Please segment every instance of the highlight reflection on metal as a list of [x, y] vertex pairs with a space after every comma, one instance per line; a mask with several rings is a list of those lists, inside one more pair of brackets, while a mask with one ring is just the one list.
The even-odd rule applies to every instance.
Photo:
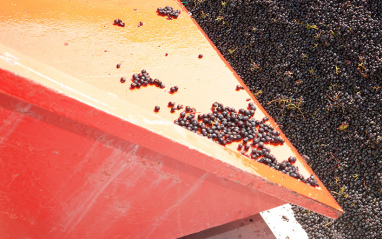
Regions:
[[[57, 237], [110, 236], [121, 235], [178, 237], [245, 217], [287, 202], [294, 203], [336, 219], [343, 211], [320, 181], [320, 188], [314, 188], [236, 153], [235, 145], [223, 147], [190, 132], [172, 123], [178, 114], [171, 114], [166, 104], [170, 101], [194, 107], [201, 112], [210, 112], [211, 104], [216, 101], [237, 109], [246, 107], [248, 97], [259, 106], [255, 118], [262, 118], [266, 113], [248, 90], [236, 91], [235, 86], [243, 83], [208, 40], [178, 1], [167, 0], [95, 1], [17, 1], [4, 0], [0, 12], [0, 117], [4, 123], [0, 128], [0, 160], [3, 164], [0, 199], [5, 204], [0, 204], [0, 220], [5, 227], [0, 229], [0, 234], [7, 238], [47, 235]], [[162, 80], [166, 86], [164, 90], [153, 87], [130, 91], [127, 83], [121, 84], [118, 79], [123, 76], [127, 79], [144, 68], [155, 78]], [[292, 155], [297, 156], [299, 170], [306, 178], [312, 172], [287, 139], [285, 146], [271, 147], [272, 152], [280, 162]], [[156, 8], [167, 5], [183, 10], [178, 19], [169, 20], [156, 14]], [[114, 18], [122, 18], [126, 27], [113, 26]], [[180, 86], [178, 93], [172, 95], [167, 92], [174, 85]], [[155, 104], [162, 108], [159, 113], [153, 113]], [[145, 23], [140, 27], [136, 26], [140, 22]]]

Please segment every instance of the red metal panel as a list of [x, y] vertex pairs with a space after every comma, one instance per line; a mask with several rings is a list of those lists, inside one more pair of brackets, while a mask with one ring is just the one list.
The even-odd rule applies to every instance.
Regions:
[[283, 201], [233, 182], [135, 144], [125, 141], [94, 128], [66, 118], [31, 104], [1, 93], [0, 98], [0, 118], [3, 122], [0, 132], [1, 191], [0, 238], [39, 238], [43, 235], [48, 238], [156, 238], [174, 238], [219, 225], [283, 204]]

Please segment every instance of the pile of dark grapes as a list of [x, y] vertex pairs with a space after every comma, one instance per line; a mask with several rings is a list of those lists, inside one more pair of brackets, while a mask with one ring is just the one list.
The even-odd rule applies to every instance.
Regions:
[[178, 89], [178, 86], [175, 86], [170, 88], [170, 93], [172, 94], [178, 91], [179, 87]]
[[120, 19], [115, 19], [113, 25], [122, 26], [120, 27], [125, 27], [125, 23], [122, 23], [124, 22]]
[[[249, 103], [247, 109], [240, 109], [237, 111], [231, 107], [224, 107], [223, 104], [216, 102], [212, 104], [211, 113], [195, 115], [196, 110], [188, 106], [185, 109], [174, 122], [176, 124], [197, 134], [208, 138], [222, 145], [226, 145], [235, 142], [241, 142], [238, 146], [238, 150], [242, 150], [241, 154], [247, 157], [255, 160], [283, 173], [291, 176], [307, 184], [315, 187], [319, 186], [313, 175], [306, 179], [299, 173], [298, 167], [293, 164], [298, 160], [294, 157], [289, 157], [287, 161], [283, 161], [282, 163], [278, 163], [275, 156], [271, 154], [271, 150], [264, 145], [267, 144], [279, 145], [285, 142], [280, 136], [280, 132], [274, 129], [270, 124], [265, 124], [270, 119], [266, 116], [260, 121], [253, 118], [256, 108], [253, 103]], [[176, 105], [169, 101], [169, 106]]]
[[[142, 87], [145, 87], [149, 85], [152, 85], [162, 89], [166, 87], [165, 86], [161, 81], [157, 79], [153, 79], [150, 77], [148, 72], [144, 69], [139, 73], [136, 73], [132, 75], [132, 82], [130, 85], [130, 89], [138, 89]], [[125, 81], [124, 79], [123, 83], [122, 80], [121, 81], [123, 84]], [[122, 77], [121, 79], [123, 78], [125, 77]]]
[[[271, 150], [265, 146], [266, 144], [279, 145], [284, 144], [284, 140], [280, 137], [280, 132], [274, 129], [270, 124], [265, 123], [270, 119], [266, 116], [260, 121], [253, 118], [256, 108], [253, 102], [248, 103], [247, 109], [240, 109], [237, 111], [232, 107], [225, 107], [220, 103], [216, 102], [212, 104], [211, 113], [205, 114], [196, 114], [196, 109], [186, 105], [185, 109], [173, 123], [200, 135], [208, 138], [224, 146], [235, 142], [239, 143], [237, 150], [242, 150], [241, 154], [258, 162], [267, 165], [272, 168], [299, 180], [314, 187], [318, 187], [319, 185], [313, 175], [306, 179], [299, 172], [299, 168], [293, 164], [298, 160], [294, 157], [290, 157], [279, 164], [275, 156], [271, 154]], [[157, 79], [153, 80], [144, 68], [140, 73], [132, 75], [132, 82], [130, 86], [131, 90], [152, 85], [163, 89], [165, 87], [163, 83]], [[171, 109], [171, 113], [175, 113], [175, 111], [183, 109], [183, 105], [179, 105], [175, 108], [175, 102], [169, 102], [167, 106]], [[170, 87], [170, 95], [178, 91], [178, 86]], [[160, 106], [154, 106], [154, 112], [160, 112]], [[122, 77], [119, 82], [126, 83], [126, 77]]]
[[166, 16], [170, 19], [175, 18], [177, 18], [181, 12], [179, 11], [181, 10], [175, 10], [171, 7], [167, 6], [164, 8], [159, 8], [157, 9], [157, 13], [161, 16]]
[[311, 238], [381, 238], [382, 224], [382, 132], [382, 2], [378, 0], [356, 0], [352, 1], [334, 0], [298, 0], [294, 1], [272, 0], [195, 0], [184, 3], [192, 15], [219, 50], [273, 118], [300, 153], [304, 155], [312, 168], [346, 212], [337, 220], [333, 221], [317, 214], [294, 206], [296, 216]]

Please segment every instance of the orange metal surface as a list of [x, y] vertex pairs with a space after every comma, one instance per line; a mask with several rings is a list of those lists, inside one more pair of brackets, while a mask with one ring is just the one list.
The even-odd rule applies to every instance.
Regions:
[[[4, 0], [0, 12], [0, 69], [5, 70], [1, 76], [2, 85], [0, 91], [85, 125], [89, 125], [101, 131], [205, 171], [251, 190], [264, 193], [276, 198], [299, 205], [336, 219], [343, 211], [320, 181], [320, 188], [314, 188], [247, 158], [235, 151], [235, 143], [227, 147], [223, 147], [171, 123], [179, 114], [171, 114], [166, 104], [170, 101], [196, 108], [198, 112], [209, 113], [212, 102], [219, 102], [237, 109], [246, 107], [248, 97], [259, 106], [255, 118], [261, 119], [266, 113], [247, 89], [243, 91], [236, 91], [235, 86], [241, 81], [204, 35], [179, 2], [170, 0], [124, 1], [16, 1]], [[18, 90], [24, 87], [6, 72], [12, 72], [31, 80], [46, 88], [67, 96], [93, 108], [95, 112], [104, 112], [112, 118], [94, 116], [90, 120], [80, 106], [71, 110], [70, 105], [61, 104], [53, 99], [48, 102], [42, 100], [47, 96], [36, 91]], [[151, 77], [161, 79], [166, 86], [165, 90], [150, 86], [136, 90], [129, 90], [130, 76], [142, 69], [146, 69]], [[269, 146], [279, 162], [293, 155], [298, 158], [297, 166], [305, 177], [313, 173], [287, 139], [284, 146]], [[156, 8], [167, 5], [183, 10], [178, 19], [169, 20], [156, 14]], [[116, 18], [121, 18], [126, 24], [125, 28], [111, 25]], [[168, 93], [170, 86], [179, 85], [179, 92], [172, 95]], [[161, 107], [160, 113], [154, 113], [153, 109], [156, 104]], [[122, 85], [118, 79], [123, 76], [129, 80]], [[116, 63], [121, 63], [121, 67], [117, 70]], [[198, 59], [198, 54], [203, 54], [203, 59]], [[277, 126], [271, 119], [271, 123], [277, 130]], [[138, 27], [139, 21], [143, 22], [143, 26]], [[114, 120], [115, 125], [109, 125]]]

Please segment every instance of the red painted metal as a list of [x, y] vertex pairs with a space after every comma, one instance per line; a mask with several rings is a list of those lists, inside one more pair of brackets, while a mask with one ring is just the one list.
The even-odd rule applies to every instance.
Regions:
[[[234, 88], [241, 81], [189, 16], [184, 8], [179, 18], [171, 21], [156, 15], [156, 7], [168, 5], [178, 8], [182, 7], [179, 2], [169, 0], [163, 1], [156, 0], [119, 2], [94, 1], [90, 3], [79, 1], [52, 1], [21, 1], [16, 4], [6, 0], [0, 11], [0, 163], [0, 238], [46, 237], [51, 238], [86, 238], [90, 237], [115, 238], [169, 238], [178, 237], [236, 220], [288, 202], [299, 205], [336, 219], [343, 211], [320, 181], [320, 188], [314, 188], [236, 153], [235, 145], [223, 147], [171, 123], [177, 116], [170, 113], [166, 107], [168, 100], [192, 106], [206, 113], [214, 101], [237, 108], [244, 107], [249, 96], [260, 108], [254, 117], [260, 118], [267, 114], [248, 90], [236, 92]], [[151, 86], [138, 91], [132, 91], [118, 81], [121, 76], [128, 76], [146, 67], [152, 77], [162, 79], [167, 87], [164, 91]], [[305, 177], [313, 173], [283, 134], [285, 146], [272, 147], [272, 152], [280, 162], [292, 155], [298, 158], [297, 164]], [[125, 28], [112, 26], [113, 18], [121, 18], [127, 23]], [[181, 88], [177, 94], [169, 95], [166, 89], [176, 84]], [[156, 115], [153, 111], [155, 104], [163, 108]], [[145, 23], [140, 29], [135, 25], [140, 21]], [[201, 59], [196, 58], [200, 52], [205, 56]], [[120, 70], [114, 66], [122, 61]]]
[[[130, 238], [174, 238], [212, 227], [271, 208], [284, 202], [266, 194], [249, 190], [243, 186], [149, 149], [72, 120], [8, 95], [0, 94], [0, 118], [4, 120], [1, 130], [1, 182], [2, 199], [0, 219], [1, 223], [0, 238], [38, 238], [42, 235], [48, 238]], [[139, 134], [146, 140], [149, 135]]]

